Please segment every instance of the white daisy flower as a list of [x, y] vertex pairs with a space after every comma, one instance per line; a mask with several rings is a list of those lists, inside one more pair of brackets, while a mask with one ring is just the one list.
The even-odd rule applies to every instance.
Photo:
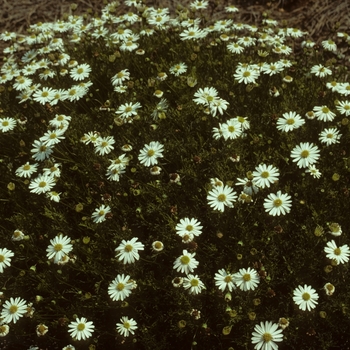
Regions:
[[334, 41], [329, 39], [330, 40], [325, 40], [321, 42], [322, 45], [325, 50], [331, 51], [335, 52], [337, 50], [337, 46], [335, 42]]
[[57, 236], [53, 239], [50, 240], [50, 244], [46, 250], [48, 259], [54, 259], [54, 263], [56, 264], [69, 253], [73, 248], [72, 244], [70, 244], [71, 240], [68, 236], [63, 236], [62, 234], [58, 236]]
[[253, 181], [255, 185], [261, 188], [270, 187], [270, 185], [277, 182], [280, 174], [277, 168], [271, 165], [261, 164], [260, 165], [256, 167], [252, 174], [253, 176]]
[[221, 126], [222, 134], [222, 135], [226, 141], [227, 140], [230, 139], [230, 140], [235, 139], [242, 135], [242, 124], [239, 122], [238, 122], [236, 118], [232, 118], [229, 120]]
[[306, 310], [311, 311], [311, 309], [315, 308], [318, 303], [317, 301], [319, 297], [315, 289], [314, 290], [311, 286], [307, 286], [305, 283], [304, 287], [300, 285], [294, 290], [293, 295], [293, 301], [298, 305], [300, 309], [304, 311]]
[[350, 115], [350, 102], [346, 100], [347, 101], [339, 101], [337, 106], [336, 107], [339, 112], [343, 115], [348, 116]]
[[0, 273], [3, 273], [5, 267], [6, 268], [7, 266], [11, 266], [11, 259], [14, 255], [14, 253], [12, 251], [5, 248], [0, 248]]
[[3, 117], [5, 118], [0, 118], [0, 131], [5, 132], [6, 132], [10, 131], [14, 129], [17, 123], [15, 119], [8, 117]]
[[186, 73], [187, 69], [188, 68], [186, 64], [182, 62], [179, 63], [174, 65], [169, 69], [170, 73], [176, 76], [178, 76], [182, 74]]
[[140, 107], [141, 109], [141, 104], [138, 102], [134, 104], [130, 102], [131, 103], [126, 103], [119, 106], [117, 111], [114, 113], [119, 114], [120, 117], [124, 119], [132, 116], [137, 115], [137, 111]]
[[134, 332], [138, 327], [137, 328], [137, 323], [134, 319], [123, 316], [120, 320], [121, 323], [117, 323], [116, 326], [118, 333], [125, 337], [128, 337], [131, 333], [132, 335], [136, 332]]
[[118, 274], [116, 278], [110, 283], [108, 289], [108, 293], [110, 297], [113, 301], [117, 301], [120, 300], [122, 301], [130, 295], [132, 290], [136, 288], [137, 285], [136, 285], [135, 281], [131, 280], [129, 275], [124, 276], [124, 274], [120, 275]]
[[6, 324], [11, 322], [15, 323], [20, 319], [18, 318], [23, 317], [23, 315], [27, 313], [27, 307], [28, 307], [25, 300], [21, 299], [20, 297], [16, 297], [15, 299], [11, 297], [10, 300], [4, 301], [6, 302], [2, 305], [1, 318], [1, 324]]
[[320, 139], [321, 143], [325, 143], [328, 146], [332, 144], [335, 144], [340, 142], [339, 140], [341, 136], [336, 128], [326, 128], [328, 129], [324, 129], [319, 135], [319, 141]]
[[65, 131], [61, 129], [57, 129], [55, 130], [50, 130], [48, 131], [39, 139], [44, 145], [49, 147], [61, 142], [61, 140], [65, 139], [65, 137], [63, 135]]
[[18, 168], [17, 168], [15, 172], [17, 176], [26, 178], [30, 178], [32, 174], [36, 172], [38, 167], [38, 164], [36, 163], [32, 165], [27, 162], [26, 163]]
[[190, 253], [186, 251], [188, 250], [183, 250], [183, 255], [177, 258], [173, 264], [173, 269], [174, 269], [178, 272], [186, 273], [187, 274], [194, 271], [195, 268], [197, 267], [199, 263], [194, 257], [197, 253]]
[[284, 132], [288, 132], [298, 128], [304, 124], [305, 120], [301, 118], [301, 116], [295, 112], [287, 112], [289, 113], [284, 113], [282, 118], [279, 118], [277, 122], [277, 129], [282, 131]]
[[30, 192], [38, 194], [45, 193], [51, 190], [52, 188], [55, 184], [55, 180], [52, 176], [42, 175], [41, 175], [36, 178], [32, 180], [31, 181], [29, 185]]
[[320, 64], [319, 65], [315, 65], [312, 67], [310, 72], [316, 76], [318, 76], [322, 78], [328, 75], [332, 75], [332, 71], [328, 68]]
[[114, 137], [112, 136], [109, 136], [105, 137], [98, 137], [94, 145], [95, 147], [95, 153], [96, 153], [103, 156], [104, 155], [110, 153], [114, 148], [113, 144], [115, 143]]
[[117, 252], [116, 257], [117, 257], [119, 261], [123, 261], [123, 264], [129, 264], [133, 263], [140, 258], [138, 251], [140, 250], [144, 250], [144, 246], [141, 242], [137, 242], [138, 238], [135, 237], [130, 240], [126, 241], [127, 240], [122, 240], [121, 244], [114, 250]]
[[320, 156], [318, 147], [312, 143], [307, 142], [305, 143], [301, 142], [299, 145], [295, 146], [293, 150], [291, 152], [292, 161], [297, 163], [298, 167], [301, 168], [305, 168], [316, 163]]
[[327, 247], [324, 248], [324, 250], [327, 254], [327, 258], [334, 260], [339, 264], [343, 264], [349, 261], [350, 251], [348, 245], [344, 245], [339, 247], [336, 244], [334, 240], [327, 242]]
[[244, 84], [254, 84], [259, 76], [260, 75], [258, 71], [257, 70], [253, 68], [248, 66], [249, 67], [235, 69], [237, 70], [236, 71], [234, 75], [235, 80], [236, 80], [240, 83], [244, 82]]
[[233, 206], [233, 202], [235, 202], [237, 198], [236, 192], [230, 187], [225, 185], [226, 186], [215, 187], [208, 193], [207, 198], [208, 203], [210, 207], [214, 208], [214, 210], [218, 210], [222, 212], [224, 211], [225, 206], [232, 208]]
[[305, 171], [307, 173], [311, 173], [309, 174], [315, 178], [320, 178], [322, 174], [314, 165], [310, 165]]
[[163, 156], [162, 151], [163, 153], [164, 147], [164, 146], [157, 141], [153, 141], [148, 144], [149, 145], [146, 144], [142, 150], [140, 152], [138, 158], [141, 164], [147, 166], [147, 167], [152, 166], [158, 164], [158, 162], [157, 158], [162, 158]]
[[106, 215], [111, 212], [111, 208], [109, 206], [105, 206], [103, 203], [99, 208], [96, 208], [91, 217], [95, 223], [100, 223], [106, 220]]
[[336, 114], [331, 111], [330, 110], [327, 106], [316, 106], [313, 108], [313, 112], [315, 112], [315, 116], [318, 118], [316, 119], [322, 121], [326, 122], [329, 121], [333, 121], [333, 120], [336, 115]]
[[175, 229], [177, 234], [182, 237], [183, 235], [188, 234], [193, 234], [194, 236], [198, 236], [202, 233], [202, 229], [204, 227], [199, 224], [201, 224], [197, 219], [193, 218], [189, 219], [190, 218], [185, 218], [180, 220], [180, 223], [177, 224]]
[[196, 295], [201, 293], [202, 289], [205, 289], [205, 287], [203, 283], [197, 275], [188, 274], [187, 277], [183, 278], [183, 285], [184, 289], [189, 291], [189, 295], [190, 294]]
[[272, 193], [268, 195], [268, 196], [264, 201], [264, 207], [266, 212], [273, 216], [285, 215], [285, 214], [290, 212], [291, 206], [291, 196], [287, 194], [282, 194], [280, 190], [275, 194]]
[[215, 279], [215, 284], [223, 293], [227, 287], [228, 291], [229, 289], [229, 292], [232, 292], [233, 289], [236, 289], [235, 280], [234, 276], [231, 274], [227, 273], [225, 269], [221, 269], [215, 274], [214, 281]]
[[76, 321], [72, 321], [68, 326], [69, 330], [68, 331], [70, 334], [72, 338], [76, 338], [79, 342], [81, 340], [85, 340], [90, 337], [91, 337], [95, 327], [92, 321], [87, 322], [87, 319], [83, 317], [79, 318], [76, 318]]
[[260, 281], [260, 278], [256, 271], [248, 267], [248, 269], [243, 268], [233, 275], [235, 283], [240, 289], [244, 291], [253, 290], [256, 288]]
[[254, 349], [259, 350], [276, 350], [279, 348], [275, 342], [280, 342], [283, 340], [282, 329], [278, 329], [278, 324], [266, 321], [265, 323], [261, 321], [260, 325], [255, 325], [251, 340], [253, 344], [256, 344]]

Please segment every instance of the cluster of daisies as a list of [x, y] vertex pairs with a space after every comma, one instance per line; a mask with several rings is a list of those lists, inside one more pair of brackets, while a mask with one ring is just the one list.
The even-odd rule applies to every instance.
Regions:
[[[234, 66], [233, 81], [235, 85], [244, 84], [249, 90], [265, 78], [274, 77], [287, 86], [294, 81], [291, 75], [293, 62], [287, 58], [294, 51], [287, 41], [305, 37], [306, 33], [296, 28], [277, 28], [277, 21], [264, 19], [261, 31], [255, 26], [235, 22], [231, 19], [215, 21], [212, 25], [202, 27], [200, 18], [191, 18], [186, 15], [171, 18], [168, 9], [144, 8], [139, 0], [126, 0], [126, 4], [136, 10], [120, 16], [115, 15], [116, 2], [112, 2], [103, 9], [101, 18], [94, 18], [86, 24], [83, 17], [69, 16], [67, 20], [31, 25], [28, 36], [6, 32], [0, 35], [0, 39], [12, 43], [4, 52], [9, 56], [1, 68], [0, 83], [12, 88], [19, 103], [59, 108], [83, 99], [93, 87], [91, 65], [77, 61], [66, 49], [65, 37], [73, 47], [87, 39], [99, 42], [121, 55], [145, 55], [146, 41], [163, 31], [174, 32], [180, 41], [193, 43], [204, 42], [213, 47], [223, 44], [227, 54], [243, 60]], [[350, 92], [350, 83], [331, 81], [332, 67], [316, 64], [307, 73], [319, 78], [321, 83], [337, 98], [335, 106], [319, 105], [308, 111], [283, 111], [276, 122], [277, 132], [288, 133], [305, 128], [312, 123], [320, 123], [322, 130], [318, 135], [320, 146], [306, 140], [294, 146], [289, 155], [293, 163], [318, 180], [322, 173], [316, 167], [323, 146], [327, 147], [339, 143], [342, 136], [336, 116], [350, 117], [350, 102], [346, 99]], [[45, 194], [50, 201], [59, 202], [61, 193], [53, 190], [63, 171], [62, 164], [55, 160], [55, 146], [65, 140], [72, 117], [64, 114], [56, 114], [48, 123], [48, 130], [32, 144], [31, 157], [15, 171], [16, 176], [28, 180], [30, 193]], [[134, 150], [131, 144], [120, 146], [121, 154], [115, 154], [117, 141], [113, 136], [90, 130], [82, 135], [80, 142], [93, 145], [95, 154], [102, 157], [107, 156], [109, 164], [105, 174], [108, 181], [119, 182], [131, 161], [149, 169], [150, 175], [159, 175], [162, 170], [161, 160], [167, 146], [151, 139], [140, 149], [137, 157], [126, 155]], [[281, 176], [280, 171], [274, 164], [261, 163], [234, 184], [243, 189], [239, 194], [218, 178], [210, 178], [211, 187], [206, 196], [208, 206], [220, 212], [233, 207], [235, 202], [252, 203], [253, 197], [271, 187], [275, 188]], [[128, 67], [124, 65], [107, 77], [118, 103], [113, 110], [114, 123], [119, 126], [145, 118], [146, 110], [136, 99], [121, 102], [120, 96], [127, 93], [137, 77], [133, 77]], [[182, 76], [194, 67], [193, 62], [177, 59], [147, 82], [158, 102], [151, 115], [155, 122], [165, 119], [170, 103], [166, 97], [168, 80], [175, 77], [193, 87], [198, 83], [195, 76]], [[173, 263], [173, 269], [178, 275], [171, 280], [174, 287], [183, 289], [192, 295], [201, 294], [207, 287], [195, 271], [200, 264], [189, 245]], [[220, 268], [213, 278], [213, 285], [229, 299], [234, 290], [248, 292], [257, 289], [261, 281], [259, 271], [248, 267], [232, 273], [226, 268]], [[197, 88], [191, 102], [206, 114], [218, 119], [228, 114], [230, 104], [213, 85]], [[288, 318], [280, 318], [278, 323], [262, 322], [255, 326], [251, 339], [256, 349], [277, 349], [275, 342], [282, 342], [282, 332], [289, 324]], [[11, 297], [3, 303], [0, 318], [0, 337], [8, 334], [11, 322], [15, 324], [22, 316], [32, 317], [34, 310], [32, 304], [18, 297]], [[249, 117], [231, 116], [212, 129], [213, 139], [228, 142], [246, 137], [252, 121]], [[62, 265], [77, 259], [73, 252], [74, 244], [71, 238], [61, 234], [50, 240], [45, 256], [51, 263]], [[115, 302], [124, 301], [138, 288], [132, 274], [118, 274], [108, 285], [108, 296]], [[337, 244], [342, 232], [339, 225], [333, 224], [329, 231], [335, 238], [326, 243], [324, 253], [335, 265], [348, 263], [350, 254], [348, 244]], [[266, 195], [263, 204], [264, 211], [273, 217], [288, 214], [292, 207], [292, 197], [280, 189]], [[123, 239], [115, 251], [115, 258], [124, 265], [134, 264], [146, 246], [135, 237], [128, 240]], [[312, 286], [303, 284], [293, 290], [293, 300], [303, 312], [316, 308], [319, 296]], [[186, 245], [201, 235], [203, 227], [198, 219], [185, 217], [175, 227], [176, 233]], [[68, 333], [78, 341], [91, 337], [95, 330], [95, 324], [84, 317], [78, 317], [68, 325]], [[20, 118], [0, 116], [0, 132], [11, 133], [17, 128], [24, 128], [27, 121], [25, 117]], [[134, 319], [124, 315], [116, 325], [116, 329], [124, 338], [134, 334], [138, 327]], [[91, 215], [92, 222], [99, 224], [112, 216], [112, 207], [102, 203]], [[0, 273], [10, 266], [15, 253], [7, 248], [0, 248]], [[262, 59], [272, 53], [280, 59], [256, 63], [244, 61], [245, 55], [255, 50]], [[189, 5], [193, 12], [208, 8], [209, 2], [196, 0]], [[338, 47], [331, 39], [321, 43], [324, 50], [335, 53]], [[11, 238], [14, 242], [28, 239], [22, 230], [14, 230]], [[335, 286], [329, 282], [322, 287], [328, 296], [334, 295]], [[157, 253], [165, 248], [161, 241], [153, 241], [152, 250]], [[42, 323], [35, 328], [39, 337], [50, 330]], [[300, 43], [307, 50], [312, 50], [315, 43], [307, 39]], [[271, 98], [278, 98], [283, 92], [275, 88], [268, 90]], [[225, 7], [229, 14], [239, 10], [233, 5]], [[349, 43], [349, 36], [344, 33], [337, 33]], [[29, 46], [28, 50], [22, 55], [22, 46]], [[101, 110], [111, 111], [110, 107], [101, 107]], [[63, 349], [75, 349], [71, 344]], [[176, 175], [172, 181], [179, 181]], [[239, 161], [239, 156], [231, 160]]]

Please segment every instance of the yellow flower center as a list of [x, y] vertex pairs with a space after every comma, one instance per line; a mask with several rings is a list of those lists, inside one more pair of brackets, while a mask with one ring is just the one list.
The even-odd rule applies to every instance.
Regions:
[[220, 194], [217, 198], [219, 202], [225, 202], [226, 200], [226, 195], [224, 194]]
[[302, 298], [305, 302], [306, 301], [310, 300], [311, 297], [309, 293], [304, 293], [302, 294]]
[[245, 71], [243, 74], [243, 77], [248, 77], [252, 74], [248, 71]]
[[300, 155], [301, 155], [302, 158], [307, 158], [310, 154], [311, 153], [307, 150], [303, 150]]
[[122, 291], [125, 287], [126, 286], [122, 283], [118, 283], [116, 287], [116, 288], [118, 291]]
[[63, 249], [63, 245], [58, 243], [58, 245], [57, 243], [54, 247], [54, 250], [57, 252], [61, 251]]
[[82, 74], [84, 72], [83, 68], [79, 68], [78, 70], [77, 68], [77, 73], [80, 74]]
[[291, 118], [287, 120], [286, 124], [291, 125], [293, 125], [295, 122], [295, 120]]
[[131, 327], [129, 322], [125, 321], [123, 324], [124, 328], [129, 329]]
[[0, 255], [0, 263], [4, 262], [5, 260], [5, 256], [4, 255]]
[[190, 282], [191, 286], [195, 287], [199, 285], [199, 280], [197, 279], [192, 279]]
[[251, 275], [247, 273], [242, 276], [244, 277], [242, 277], [245, 282], [247, 282], [251, 280]]
[[270, 174], [268, 173], [270, 172], [265, 171], [261, 173], [261, 177], [264, 178], [268, 178]]
[[14, 314], [17, 312], [18, 308], [16, 305], [11, 305], [11, 307], [9, 309], [9, 313]]
[[124, 249], [125, 252], [131, 252], [133, 249], [132, 245], [128, 244], [127, 244]]
[[328, 111], [330, 111], [328, 107], [323, 107], [322, 110], [322, 112], [326, 114], [330, 112]]
[[189, 264], [190, 260], [191, 259], [187, 256], [182, 256], [180, 260], [183, 265], [185, 265]]
[[334, 248], [334, 254], [338, 256], [341, 255], [341, 249], [340, 248], [336, 248], [335, 250]]
[[39, 187], [42, 188], [46, 187], [47, 183], [45, 181], [41, 181], [39, 184]]
[[232, 282], [232, 277], [228, 275], [228, 277], [227, 275], [224, 279], [224, 283], [225, 282], [227, 283]]
[[41, 96], [43, 97], [47, 97], [48, 96], [48, 92], [47, 91], [43, 91], [45, 92], [42, 92]]
[[278, 207], [282, 205], [282, 200], [280, 199], [276, 199], [273, 201], [273, 205], [276, 207]]
[[155, 152], [154, 150], [150, 149], [149, 151], [148, 149], [147, 156], [150, 157], [154, 156]]
[[185, 231], [192, 231], [194, 229], [192, 225], [187, 225], [185, 229], [187, 230]]
[[79, 331], [83, 331], [85, 328], [85, 324], [81, 323], [80, 322], [77, 326], [77, 330]]
[[27, 164], [23, 166], [23, 170], [27, 171], [28, 170], [32, 167], [28, 164]]
[[233, 133], [235, 131], [235, 127], [233, 126], [229, 126], [228, 129], [229, 132]]
[[265, 343], [266, 341], [266, 343], [271, 341], [273, 338], [271, 334], [269, 333], [264, 333], [262, 337], [264, 341]]

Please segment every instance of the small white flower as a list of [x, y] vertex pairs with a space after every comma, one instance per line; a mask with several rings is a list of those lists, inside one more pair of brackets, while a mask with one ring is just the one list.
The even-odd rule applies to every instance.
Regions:
[[137, 328], [137, 323], [134, 319], [123, 316], [120, 320], [121, 323], [117, 323], [116, 325], [118, 333], [125, 337], [128, 337], [130, 334], [131, 332], [132, 336], [135, 332], [134, 332], [138, 327]]
[[133, 263], [140, 258], [138, 251], [140, 250], [144, 250], [144, 246], [141, 242], [137, 242], [138, 238], [135, 237], [130, 240], [126, 241], [127, 240], [122, 240], [121, 244], [114, 250], [117, 252], [116, 257], [117, 257], [119, 261], [123, 261], [123, 264], [129, 264]]
[[69, 328], [68, 332], [70, 333], [71, 337], [75, 338], [79, 341], [81, 340], [85, 340], [90, 337], [91, 337], [95, 327], [92, 321], [87, 322], [87, 318], [81, 317], [83, 318], [76, 318], [76, 321], [72, 321], [68, 326]]
[[291, 196], [287, 194], [283, 194], [281, 193], [283, 192], [279, 191], [275, 194], [272, 193], [267, 196], [269, 197], [264, 200], [264, 207], [266, 212], [273, 216], [285, 215], [285, 214], [290, 212], [291, 206]]
[[315, 290], [311, 286], [307, 286], [305, 283], [304, 287], [300, 285], [294, 290], [293, 294], [293, 298], [294, 302], [298, 305], [300, 309], [304, 311], [306, 310], [311, 311], [311, 309], [315, 308], [318, 303], [317, 301], [319, 297]]

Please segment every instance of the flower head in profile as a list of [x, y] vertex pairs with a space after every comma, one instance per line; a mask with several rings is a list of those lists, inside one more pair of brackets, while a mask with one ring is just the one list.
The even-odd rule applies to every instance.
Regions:
[[307, 286], [305, 283], [304, 287], [300, 285], [294, 290], [293, 294], [293, 298], [294, 302], [298, 305], [300, 309], [304, 311], [306, 310], [311, 311], [311, 309], [315, 308], [318, 303], [317, 301], [319, 297], [315, 290], [311, 286]]
[[207, 198], [208, 203], [210, 207], [214, 208], [214, 210], [218, 210], [222, 212], [224, 212], [225, 206], [231, 208], [233, 207], [233, 203], [236, 201], [237, 197], [236, 192], [230, 187], [226, 185], [222, 186], [216, 186], [208, 193]]
[[81, 340], [85, 340], [90, 337], [91, 337], [95, 327], [92, 321], [87, 321], [87, 319], [83, 317], [81, 318], [76, 318], [76, 321], [72, 321], [68, 326], [69, 328], [68, 332], [70, 333], [71, 337], [75, 338], [79, 341]]
[[299, 145], [295, 146], [291, 153], [292, 160], [293, 162], [297, 162], [298, 167], [301, 168], [305, 168], [316, 163], [320, 156], [318, 147], [312, 143], [307, 142], [305, 143], [301, 142]]
[[283, 194], [281, 193], [283, 192], [279, 191], [275, 194], [272, 193], [268, 195], [268, 196], [264, 201], [264, 207], [266, 212], [273, 216], [285, 215], [285, 214], [290, 212], [291, 206], [291, 196], [287, 194]]
[[278, 324], [266, 321], [266, 323], [262, 322], [254, 327], [254, 331], [252, 334], [251, 342], [255, 345], [254, 349], [258, 350], [262, 349], [263, 350], [277, 350], [278, 346], [274, 343], [283, 341], [282, 329], [278, 329]]
[[14, 255], [14, 253], [12, 251], [5, 248], [0, 248], [0, 273], [3, 273], [5, 267], [6, 268], [7, 266], [11, 266], [11, 259]]
[[173, 267], [176, 271], [188, 274], [191, 272], [193, 272], [196, 267], [197, 267], [199, 263], [194, 257], [197, 253], [189, 253], [187, 250], [183, 250], [183, 254], [174, 261]]
[[243, 268], [238, 271], [240, 272], [235, 273], [233, 276], [235, 280], [235, 284], [243, 291], [254, 290], [257, 286], [259, 284], [260, 280], [259, 276], [256, 271], [248, 267], [248, 269]]
[[323, 249], [327, 254], [327, 258], [334, 260], [339, 264], [343, 264], [349, 261], [350, 251], [349, 246], [347, 245], [343, 245], [339, 247], [336, 244], [334, 240], [327, 242], [327, 246]]
[[132, 335], [136, 332], [134, 332], [138, 327], [137, 328], [137, 323], [134, 319], [123, 316], [120, 320], [121, 323], [117, 323], [116, 326], [118, 333], [125, 337], [128, 337], [131, 333]]
[[11, 322], [16, 323], [19, 319], [20, 317], [24, 317], [22, 316], [27, 313], [27, 306], [26, 301], [20, 298], [21, 297], [16, 297], [15, 299], [11, 297], [10, 300], [5, 301], [5, 302], [2, 306], [1, 317], [0, 315], [1, 320], [1, 324], [6, 323], [6, 324]]
[[328, 283], [325, 284], [323, 288], [324, 288], [325, 291], [328, 296], [332, 296], [335, 290], [335, 286], [332, 284], [328, 282]]
[[117, 257], [119, 261], [123, 261], [123, 264], [129, 264], [133, 263], [140, 258], [138, 251], [140, 250], [144, 250], [144, 246], [145, 245], [140, 242], [138, 242], [138, 238], [135, 237], [130, 240], [126, 241], [127, 240], [122, 240], [121, 244], [114, 250], [117, 252], [116, 257]]
[[138, 158], [141, 164], [147, 166], [147, 167], [152, 166], [158, 164], [158, 158], [162, 158], [163, 156], [162, 151], [163, 153], [164, 147], [162, 144], [157, 141], [153, 141], [148, 144], [149, 145], [146, 144], [142, 150], [141, 150], [139, 155]]

